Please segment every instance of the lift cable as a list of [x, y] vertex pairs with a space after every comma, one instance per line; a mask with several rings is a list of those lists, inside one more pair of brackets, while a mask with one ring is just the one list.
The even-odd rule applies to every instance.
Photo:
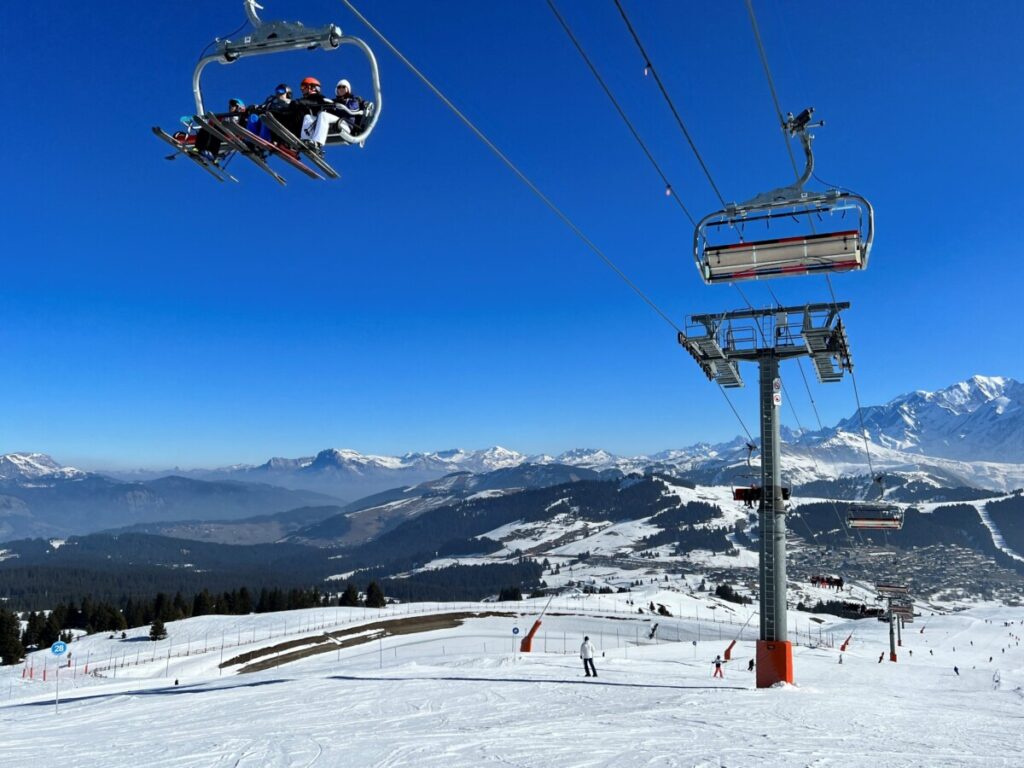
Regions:
[[[795, 407], [794, 400], [789, 394], [783, 380], [780, 386], [799, 430], [803, 434], [804, 428]], [[833, 498], [829, 500], [840, 523], [840, 529], [845, 531], [848, 541], [851, 537], [843, 522], [838, 510], [838, 506]], [[809, 448], [808, 455], [814, 467], [815, 474], [820, 478], [822, 474], [813, 449]], [[744, 301], [750, 309], [756, 311], [754, 306], [739, 285], [734, 284]], [[798, 515], [810, 534], [812, 540], [817, 544], [817, 535], [802, 516]], [[800, 371], [810, 396], [810, 389], [799, 358], [795, 361], [800, 365]], [[763, 329], [759, 323], [755, 323], [765, 345], [767, 346], [768, 342]], [[782, 306], [776, 297], [772, 294], [773, 298], [778, 306]], [[818, 424], [821, 429], [821, 422], [819, 417]], [[811, 400], [813, 405], [813, 396]]]
[[[851, 368], [849, 372], [853, 388], [864, 447], [870, 478], [873, 480], [875, 476], [871, 458], [870, 446], [864, 421], [863, 412], [856, 377], [851, 365]], [[827, 273], [825, 276], [832, 300], [835, 305], [836, 299], [834, 288], [830, 277]]]
[[693, 226], [697, 227], [697, 222], [675, 192], [673, 186], [632, 123], [578, 40], [552, 0], [546, 0], [549, 7], [609, 99], [618, 113], [664, 183], [666, 194], [674, 198], [681, 209]]
[[785, 130], [786, 121], [783, 115], [761, 35], [754, 10], [752, 0], [745, 0], [760, 56], [761, 61], [766, 77], [784, 141], [796, 179], [801, 178], [790, 142]]
[[[560, 209], [473, 123], [417, 68], [348, 0], [340, 0], [445, 106], [446, 106], [564, 223], [589, 248], [647, 304], [669, 325], [679, 334], [686, 335], [682, 329], [626, 276], [624, 272]], [[724, 388], [719, 384], [720, 389], [746, 435], [750, 438], [750, 433]]]
[[[776, 90], [754, 10], [752, 0], [745, 0], [760, 56], [774, 105], [776, 113], [781, 125], [785, 125]], [[849, 373], [853, 385], [857, 406], [858, 413], [861, 423], [861, 429], [870, 476], [874, 478], [874, 473], [866, 431], [864, 427], [862, 410], [855, 375], [851, 367]], [[786, 148], [795, 174], [799, 179], [799, 173], [790, 143], [783, 130]], [[830, 277], [826, 272], [825, 277], [834, 306], [837, 302], [834, 288]], [[815, 229], [811, 221], [812, 230]]]
[[645, 65], [645, 72], [649, 71], [653, 76], [675, 119], [706, 176], [711, 186], [723, 207], [727, 204], [713, 179], [707, 166], [699, 152], [690, 134], [670, 97], [640, 39], [619, 0], [613, 0], [644, 59]]
[[519, 179], [589, 248], [649, 306], [668, 324], [678, 333], [684, 333], [675, 322], [650, 299], [561, 209], [552, 201], [464, 114], [372, 24], [347, 0], [340, 1], [372, 32], [380, 39], [382, 43], [448, 107]]
[[[619, 0], [614, 1], [633, 39], [645, 60], [645, 71], [650, 71], [653, 75], [657, 84], [670, 108], [703, 170], [720, 201], [724, 206], [725, 202], [707, 166], [699, 152], [691, 136], [674, 105], [663, 84], [645, 49]], [[747, 0], [747, 5], [751, 18], [768, 81], [780, 126], [780, 128], [785, 126], [785, 121], [781, 112], [776, 91], [755, 17], [753, 11], [751, 0]], [[548, 3], [577, 48], [613, 102], [620, 114], [632, 130], [632, 126], [593, 66], [580, 45], [576, 40], [571, 31], [554, 6], [552, 0], [548, 0]], [[784, 140], [795, 174], [799, 179], [799, 174], [790, 143], [783, 131]], [[799, 429], [803, 432], [803, 429], [793, 403], [793, 399], [785, 391], [785, 384], [783, 388]], [[831, 500], [833, 508], [840, 522], [840, 526], [849, 538], [849, 533], [843, 524], [834, 500]], [[753, 310], [753, 306], [749, 301], [739, 286], [734, 283], [741, 296], [749, 307]], [[727, 400], [739, 419], [739, 415], [724, 389], [720, 387]], [[817, 462], [812, 452], [810, 456], [815, 466], [815, 470], [820, 475]], [[816, 542], [816, 535], [804, 521], [812, 537]], [[801, 366], [801, 373], [810, 393], [805, 374]], [[812, 396], [811, 398], [812, 406], [814, 406], [816, 417], [818, 414]], [[759, 330], [763, 337], [763, 330], [759, 326]], [[819, 427], [821, 429], [820, 417], [818, 417]], [[835, 303], [835, 298], [833, 293], [833, 303]]]
[[[666, 193], [675, 198], [680, 208], [692, 224], [696, 227], [696, 221], [674, 190], [673, 186], [634, 126], [607, 84], [598, 71], [565, 19], [560, 13], [552, 0], [548, 0], [549, 7], [597, 81], [659, 175], [666, 186]], [[716, 382], [723, 396], [739, 422], [748, 439], [752, 441], [752, 437], [726, 390], [720, 383]]]

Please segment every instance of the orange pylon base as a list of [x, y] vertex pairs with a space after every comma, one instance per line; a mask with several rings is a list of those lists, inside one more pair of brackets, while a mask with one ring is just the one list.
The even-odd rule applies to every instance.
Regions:
[[756, 647], [756, 682], [758, 688], [768, 688], [779, 682], [793, 683], [792, 643], [788, 641], [768, 641], [758, 640]]
[[893, 662], [897, 662], [897, 655], [895, 652], [891, 652], [890, 655], [890, 661]]

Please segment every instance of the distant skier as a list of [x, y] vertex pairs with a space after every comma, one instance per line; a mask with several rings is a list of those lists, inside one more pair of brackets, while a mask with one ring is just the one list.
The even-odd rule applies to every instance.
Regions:
[[713, 663], [715, 668], [713, 673], [713, 677], [723, 678], [724, 680], [724, 675], [722, 667], [722, 660], [720, 655], [717, 655]]
[[957, 666], [954, 666], [954, 671], [957, 676], [959, 676], [959, 670]]
[[755, 663], [754, 659], [750, 659], [749, 663], [748, 664], [748, 671], [751, 672], [753, 671], [755, 667]]
[[595, 649], [588, 636], [585, 636], [583, 642], [580, 647], [580, 656], [584, 663], [585, 676], [590, 677], [597, 677], [597, 673], [593, 661]]
[[884, 658], [884, 651], [880, 654], [879, 658], [878, 663], [882, 663], [882, 662]]

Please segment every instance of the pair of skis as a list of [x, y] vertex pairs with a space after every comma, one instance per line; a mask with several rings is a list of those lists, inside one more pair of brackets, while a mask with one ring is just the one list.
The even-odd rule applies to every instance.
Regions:
[[[231, 120], [223, 120], [213, 114], [193, 117], [194, 122], [226, 144], [230, 149], [244, 156], [282, 185], [287, 183], [285, 179], [270, 167], [266, 160], [270, 155], [275, 155], [310, 178], [324, 180], [322, 176], [299, 160], [297, 152], [307, 150], [298, 139], [281, 127], [288, 134], [282, 139], [289, 144], [297, 144], [293, 151], [268, 141]], [[236, 178], [218, 164], [207, 159], [185, 144], [177, 140], [158, 127], [153, 127], [153, 133], [167, 142], [219, 181], [231, 180], [237, 182]], [[312, 158], [334, 179], [339, 175], [320, 158]]]
[[185, 143], [179, 141], [159, 127], [154, 126], [152, 130], [155, 135], [175, 148], [176, 152], [165, 159], [174, 160], [180, 153], [195, 163], [219, 182], [229, 181], [238, 182], [236, 178], [226, 171], [226, 169], [203, 157], [193, 148], [188, 147]]
[[321, 154], [308, 146], [279, 121], [275, 115], [268, 111], [260, 116], [262, 121], [269, 127], [271, 131], [293, 150], [298, 153], [302, 153], [326, 175], [335, 179], [339, 178], [339, 173], [328, 164]]

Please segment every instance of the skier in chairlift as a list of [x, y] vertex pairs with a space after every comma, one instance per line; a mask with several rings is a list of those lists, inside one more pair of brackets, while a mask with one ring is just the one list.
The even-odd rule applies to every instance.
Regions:
[[[200, 128], [196, 135], [195, 150], [202, 158], [215, 165], [219, 164], [219, 156], [222, 140], [208, 131], [204, 128]], [[228, 112], [235, 117], [224, 118], [236, 121], [245, 112], [246, 106], [244, 102], [236, 98], [231, 98], [228, 104]]]
[[[299, 137], [308, 149], [322, 155], [324, 141], [320, 142], [316, 141], [317, 129], [319, 118], [333, 102], [322, 94], [320, 81], [313, 77], [305, 77], [300, 85], [302, 96], [294, 103], [297, 114], [301, 115], [301, 131]], [[337, 122], [337, 117], [332, 121], [325, 117], [324, 139], [326, 139], [326, 130], [332, 122]]]
[[[318, 112], [309, 111], [302, 118], [301, 138], [308, 147], [314, 151], [321, 152], [327, 141], [329, 133], [338, 133], [350, 138], [355, 133], [358, 119], [365, 115], [362, 100], [352, 93], [348, 79], [340, 79], [336, 86], [335, 100], [331, 100], [317, 94], [322, 101]], [[315, 103], [315, 99], [309, 102]]]
[[275, 88], [274, 92], [260, 105], [253, 110], [254, 114], [250, 118], [250, 130], [268, 141], [275, 141], [275, 137], [269, 128], [261, 121], [255, 124], [260, 114], [269, 112], [284, 126], [293, 133], [298, 133], [301, 128], [301, 117], [297, 114], [292, 95], [292, 89], [285, 83], [280, 83]]

